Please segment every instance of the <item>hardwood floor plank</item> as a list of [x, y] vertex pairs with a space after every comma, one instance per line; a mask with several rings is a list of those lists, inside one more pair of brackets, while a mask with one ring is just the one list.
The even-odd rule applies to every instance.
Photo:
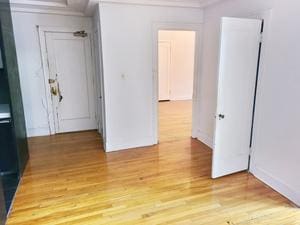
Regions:
[[20, 186], [11, 212], [7, 224], [12, 225], [60, 225], [141, 224], [180, 224], [213, 225], [274, 225], [300, 225], [300, 210], [296, 208], [285, 198], [265, 185], [250, 174], [244, 172], [214, 180], [210, 179], [211, 167], [211, 150], [204, 144], [191, 138], [191, 121], [192, 115], [191, 101], [182, 101], [178, 102], [160, 102], [160, 145], [127, 150], [122, 152], [104, 153], [100, 136], [93, 131], [34, 138], [29, 139], [31, 157]]

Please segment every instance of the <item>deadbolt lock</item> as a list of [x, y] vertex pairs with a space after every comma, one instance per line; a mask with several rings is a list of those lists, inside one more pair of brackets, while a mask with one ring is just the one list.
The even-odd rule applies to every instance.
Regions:
[[54, 79], [48, 79], [48, 83], [51, 84], [55, 83], [57, 81]]

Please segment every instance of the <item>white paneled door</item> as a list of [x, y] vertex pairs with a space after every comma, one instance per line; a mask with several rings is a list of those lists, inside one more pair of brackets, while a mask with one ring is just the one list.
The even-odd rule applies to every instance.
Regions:
[[212, 173], [212, 177], [215, 178], [223, 176], [248, 169], [249, 164], [250, 146], [250, 140], [252, 123], [255, 88], [257, 69], [259, 54], [259, 49], [261, 37], [261, 31], [262, 21], [251, 19], [227, 18], [222, 18], [221, 27], [220, 57], [219, 66], [218, 93], [216, 123], [213, 156]]
[[171, 47], [169, 42], [159, 42], [159, 53], [158, 57], [159, 65], [158, 73], [159, 79], [159, 101], [170, 100], [170, 74], [171, 54]]
[[95, 108], [95, 96], [92, 71], [92, 66], [91, 43], [89, 36], [76, 36], [72, 33], [62, 33], [46, 32], [46, 43], [49, 65], [49, 84], [51, 89], [52, 101], [55, 124], [55, 129], [56, 133], [70, 132], [77, 131], [96, 129], [97, 127]]

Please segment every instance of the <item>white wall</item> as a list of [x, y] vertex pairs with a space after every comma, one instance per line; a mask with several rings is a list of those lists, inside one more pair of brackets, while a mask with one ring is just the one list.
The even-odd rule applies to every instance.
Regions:
[[193, 31], [171, 31], [161, 30], [159, 33], [159, 41], [167, 41], [171, 46], [171, 53], [170, 76], [170, 100], [191, 100], [193, 93], [194, 65], [195, 57], [195, 43], [196, 33]]
[[205, 9], [205, 19], [203, 51], [201, 90], [201, 106], [199, 139], [211, 142], [213, 138], [214, 122], [214, 117], [216, 106], [217, 82], [218, 57], [219, 35], [219, 27], [220, 17], [227, 16], [248, 17], [251, 15], [259, 14], [269, 9], [272, 9], [272, 18], [269, 26], [268, 38], [264, 40], [265, 44], [263, 51], [264, 66], [260, 76], [258, 92], [254, 137], [253, 155], [251, 171], [258, 177], [278, 191], [300, 205], [300, 165], [299, 161], [300, 157], [299, 145], [300, 133], [300, 104], [298, 104], [300, 97], [300, 69], [299, 65], [300, 51], [300, 32], [298, 28], [300, 27], [300, 2], [297, 0], [284, 1], [280, 0], [254, 0], [250, 1], [240, 0], [228, 0], [211, 7]]
[[110, 151], [128, 148], [156, 144], [156, 139], [153, 130], [153, 114], [152, 101], [154, 95], [153, 90], [153, 24], [158, 22], [171, 23], [177, 22], [186, 23], [202, 23], [202, 10], [196, 9], [164, 7], [100, 3], [100, 15], [103, 51], [104, 84], [105, 98], [106, 120], [106, 150]]
[[49, 128], [47, 116], [45, 91], [44, 87], [43, 72], [41, 58], [37, 25], [44, 26], [58, 26], [75, 27], [73, 26], [91, 27], [91, 18], [68, 16], [51, 15], [34, 13], [29, 13], [13, 12], [12, 15], [14, 28], [15, 38], [18, 60], [22, 93], [23, 98], [27, 131], [29, 136], [49, 135]]

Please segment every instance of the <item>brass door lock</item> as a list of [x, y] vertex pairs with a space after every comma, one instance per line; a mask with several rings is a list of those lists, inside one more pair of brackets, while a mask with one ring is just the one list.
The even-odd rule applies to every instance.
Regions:
[[51, 87], [51, 94], [55, 96], [57, 96], [58, 92], [56, 87]]

